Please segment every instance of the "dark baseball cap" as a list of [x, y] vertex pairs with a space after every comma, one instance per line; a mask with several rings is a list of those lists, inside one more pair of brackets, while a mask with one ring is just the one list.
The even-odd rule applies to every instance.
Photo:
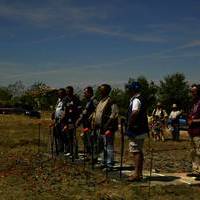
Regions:
[[138, 82], [134, 81], [132, 83], [128, 84], [127, 84], [126, 88], [129, 90], [134, 91], [140, 91], [141, 88], [141, 84]]

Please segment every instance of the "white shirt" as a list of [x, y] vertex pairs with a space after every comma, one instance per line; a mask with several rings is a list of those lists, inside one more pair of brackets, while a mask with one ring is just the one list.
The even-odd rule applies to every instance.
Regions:
[[[161, 108], [159, 108], [161, 109], [157, 108], [153, 111], [153, 115], [160, 117], [167, 117], [168, 116], [165, 110]], [[162, 112], [164, 116], [161, 116]]]
[[169, 119], [176, 119], [181, 113], [181, 111], [171, 111], [170, 116], [169, 114]]
[[[137, 94], [133, 96], [130, 101], [130, 106], [132, 107], [132, 111], [140, 111], [141, 107], [141, 102], [138, 97], [141, 95], [139, 94]], [[144, 139], [147, 135], [147, 133], [144, 133], [144, 134], [136, 136], [135, 139]]]
[[65, 112], [63, 108], [63, 103], [61, 99], [59, 99], [55, 109], [55, 118], [60, 119], [62, 119], [63, 115], [64, 117]]
[[130, 110], [135, 111], [139, 111], [141, 107], [141, 103], [139, 99], [136, 97], [139, 97], [140, 94], [137, 94], [133, 96], [130, 101], [130, 106], [133, 108]]

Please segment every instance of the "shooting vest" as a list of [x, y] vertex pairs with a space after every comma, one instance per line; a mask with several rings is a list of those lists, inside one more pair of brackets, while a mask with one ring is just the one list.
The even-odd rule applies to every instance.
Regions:
[[118, 116], [113, 118], [111, 118], [112, 111], [112, 107], [114, 104], [110, 97], [108, 97], [105, 99], [100, 101], [95, 110], [92, 122], [95, 129], [100, 129], [100, 131], [103, 135], [105, 132], [105, 131], [109, 130], [113, 132], [115, 132], [118, 128]]
[[130, 124], [127, 128], [126, 134], [130, 137], [137, 137], [137, 136], [145, 134], [149, 132], [148, 123], [148, 121], [146, 109], [146, 104], [144, 98], [142, 98], [141, 94], [140, 96], [134, 97], [131, 102], [128, 109], [127, 118], [128, 123], [131, 117], [132, 109], [132, 103], [136, 98], [140, 100], [141, 106], [139, 112], [136, 117], [135, 122], [134, 124]]

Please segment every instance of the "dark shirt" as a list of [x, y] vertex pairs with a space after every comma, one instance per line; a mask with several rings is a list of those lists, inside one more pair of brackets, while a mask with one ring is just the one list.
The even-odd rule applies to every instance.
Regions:
[[[189, 116], [190, 119], [200, 119], [200, 98], [197, 102], [196, 100], [196, 104], [195, 102], [190, 113]], [[194, 137], [195, 136], [200, 136], [200, 122], [192, 122], [192, 123], [189, 127], [188, 131], [190, 135], [190, 136]]]
[[86, 104], [85, 108], [82, 113], [81, 116], [81, 118], [80, 119], [83, 124], [83, 127], [86, 128], [91, 128], [91, 119], [92, 121], [91, 116], [92, 114], [95, 110], [97, 104], [97, 100], [93, 97], [89, 99]]
[[65, 115], [64, 119], [66, 124], [75, 124], [76, 120], [79, 118], [82, 108], [81, 103], [78, 97], [74, 95], [74, 96], [70, 98], [68, 97], [65, 98], [66, 105], [65, 110]]

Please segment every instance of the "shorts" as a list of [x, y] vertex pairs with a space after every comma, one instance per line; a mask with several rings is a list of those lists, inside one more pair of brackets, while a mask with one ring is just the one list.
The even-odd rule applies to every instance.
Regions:
[[132, 153], [136, 153], [143, 152], [144, 140], [143, 138], [138, 139], [132, 138], [131, 137], [129, 144], [129, 152]]

